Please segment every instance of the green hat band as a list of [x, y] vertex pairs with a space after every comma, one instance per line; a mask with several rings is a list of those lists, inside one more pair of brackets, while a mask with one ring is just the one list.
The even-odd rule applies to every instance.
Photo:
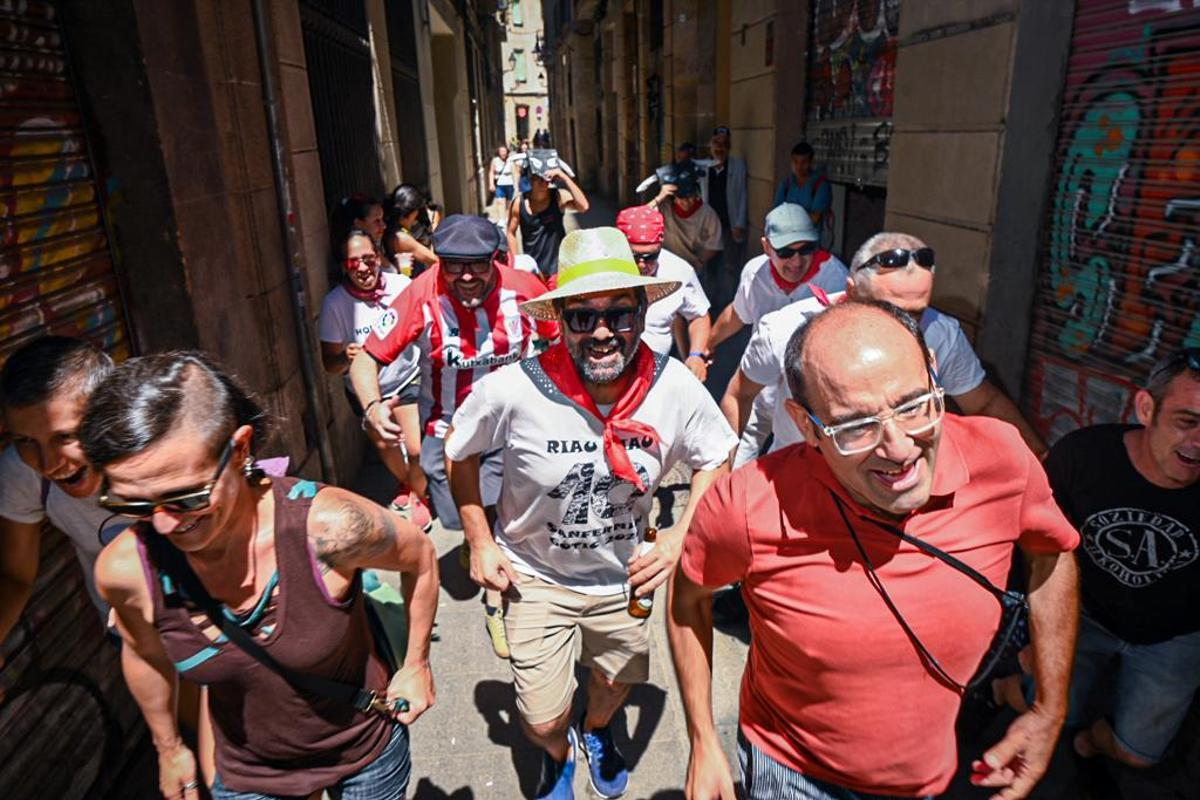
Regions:
[[590, 275], [605, 273], [617, 273], [640, 277], [640, 272], [634, 262], [616, 258], [604, 258], [571, 265], [559, 270], [557, 285], [561, 288], [575, 280]]

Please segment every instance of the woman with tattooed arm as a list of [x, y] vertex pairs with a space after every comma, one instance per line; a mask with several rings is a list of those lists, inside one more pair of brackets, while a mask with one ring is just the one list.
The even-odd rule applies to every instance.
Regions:
[[[218, 800], [306, 796], [321, 790], [344, 800], [403, 798], [410, 771], [407, 727], [435, 701], [428, 652], [438, 589], [437, 557], [429, 540], [406, 519], [350, 492], [293, 478], [266, 479], [254, 467], [254, 453], [264, 444], [268, 418], [253, 398], [202, 353], [177, 352], [132, 359], [118, 366], [92, 395], [80, 430], [84, 451], [104, 478], [99, 502], [104, 508], [139, 520], [101, 553], [96, 566], [97, 588], [114, 609], [123, 641], [122, 668], [158, 749], [161, 792], [169, 799], [199, 800], [196, 760], [180, 739], [174, 713], [179, 673], [206, 685], [216, 741], [217, 773], [211, 795]], [[410, 624], [405, 663], [391, 676], [370, 635], [360, 572], [367, 568], [401, 571]], [[357, 705], [313, 690], [312, 679], [360, 688], [376, 702]]]

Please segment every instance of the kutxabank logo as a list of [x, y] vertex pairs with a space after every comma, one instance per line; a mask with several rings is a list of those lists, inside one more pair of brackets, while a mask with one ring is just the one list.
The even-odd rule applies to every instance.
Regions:
[[1083, 547], [1094, 563], [1111, 574], [1121, 583], [1132, 588], [1140, 588], [1154, 583], [1173, 571], [1187, 566], [1197, 559], [1198, 549], [1195, 533], [1186, 526], [1168, 515], [1137, 508], [1121, 507], [1098, 512], [1088, 517], [1081, 529]]

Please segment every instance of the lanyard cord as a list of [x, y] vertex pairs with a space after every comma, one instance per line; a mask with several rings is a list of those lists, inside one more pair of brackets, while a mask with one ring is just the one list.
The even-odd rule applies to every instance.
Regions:
[[967, 687], [952, 678], [914, 632], [897, 607], [876, 574], [874, 565], [852, 526], [840, 501], [835, 494], [830, 492], [841, 517], [864, 562], [864, 569], [870, 581], [917, 650], [922, 660], [938, 679], [960, 694], [966, 691]]

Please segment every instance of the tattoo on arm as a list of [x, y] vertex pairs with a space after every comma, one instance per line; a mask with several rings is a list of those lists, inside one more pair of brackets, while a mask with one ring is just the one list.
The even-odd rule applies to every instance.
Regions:
[[336, 508], [322, 514], [314, 532], [310, 536], [322, 575], [340, 566], [359, 566], [386, 553], [395, 547], [398, 533], [395, 523], [390, 514], [381, 508], [369, 509], [358, 503], [348, 500], [339, 500]]

